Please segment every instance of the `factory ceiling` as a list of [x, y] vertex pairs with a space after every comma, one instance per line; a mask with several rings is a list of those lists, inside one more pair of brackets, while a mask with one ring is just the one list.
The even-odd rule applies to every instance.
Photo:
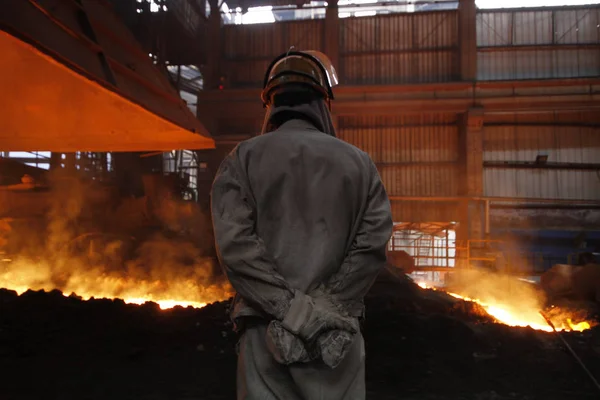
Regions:
[[31, 151], [40, 150], [62, 152], [87, 151], [130, 151], [214, 148], [214, 142], [203, 125], [194, 116], [169, 82], [167, 73], [160, 71], [113, 12], [104, 2], [84, 0], [80, 2], [59, 0], [6, 0], [0, 19], [0, 90], [0, 141], [3, 151]]

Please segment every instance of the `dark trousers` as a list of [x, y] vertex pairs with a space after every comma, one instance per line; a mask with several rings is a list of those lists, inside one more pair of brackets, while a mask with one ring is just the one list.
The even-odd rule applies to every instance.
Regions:
[[337, 368], [331, 369], [318, 360], [310, 363], [300, 363], [287, 366], [277, 363], [273, 358], [267, 348], [265, 340], [266, 330], [266, 324], [258, 324], [247, 327], [240, 339], [237, 374], [237, 400], [364, 400], [366, 396], [365, 379], [365, 349], [362, 334], [358, 334], [347, 356]]

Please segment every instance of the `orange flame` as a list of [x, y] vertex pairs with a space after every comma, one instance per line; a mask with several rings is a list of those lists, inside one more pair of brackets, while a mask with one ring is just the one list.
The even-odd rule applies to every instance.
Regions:
[[[66, 170], [58, 169], [50, 172], [47, 178], [51, 190], [39, 198], [32, 210], [32, 220], [38, 220], [40, 229], [36, 232], [10, 221], [0, 219], [0, 287], [14, 290], [21, 294], [27, 290], [59, 290], [66, 295], [75, 294], [86, 300], [92, 298], [118, 298], [130, 303], [156, 302], [161, 308], [170, 308], [177, 305], [199, 307], [212, 302], [227, 299], [233, 291], [224, 277], [214, 276], [214, 259], [206, 257], [209, 237], [208, 221], [198, 204], [179, 200], [171, 191], [168, 181], [145, 181], [146, 196], [138, 198], [120, 198], [104, 186], [82, 179]], [[10, 248], [13, 253], [3, 253]]]
[[[483, 307], [485, 311], [499, 322], [509, 326], [522, 327], [530, 327], [537, 330], [551, 332], [552, 329], [540, 314], [540, 310], [525, 306], [518, 309], [507, 303], [497, 302], [491, 303], [461, 295], [456, 293], [446, 292], [448, 295], [462, 300], [476, 303]], [[583, 331], [591, 328], [591, 324], [587, 321], [573, 322], [573, 317], [565, 317], [565, 322], [559, 321], [553, 322], [557, 330], [574, 331]], [[439, 290], [422, 282], [417, 284], [422, 288], [426, 289]]]
[[16, 291], [19, 295], [28, 290], [44, 290], [48, 291], [58, 289], [66, 296], [73, 293], [84, 300], [105, 298], [110, 299], [118, 298], [129, 304], [143, 304], [147, 302], [157, 303], [161, 309], [168, 309], [176, 306], [201, 308], [212, 302], [225, 300], [232, 295], [232, 290], [226, 282], [212, 283], [202, 283], [201, 277], [170, 277], [168, 281], [157, 279], [142, 279], [115, 272], [110, 273], [100, 269], [96, 270], [80, 268], [71, 270], [64, 278], [64, 282], [57, 284], [55, 273], [43, 262], [32, 263], [18, 260], [10, 264], [6, 261], [0, 265], [0, 287]]

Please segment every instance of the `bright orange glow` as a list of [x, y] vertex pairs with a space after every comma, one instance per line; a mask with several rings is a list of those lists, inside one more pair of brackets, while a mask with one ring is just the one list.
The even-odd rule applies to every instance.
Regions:
[[[143, 91], [136, 90], [124, 92], [136, 98], [135, 102], [97, 83], [29, 44], [0, 29], [0, 48], [2, 52], [0, 59], [0, 85], [2, 92], [12, 94], [0, 96], [0, 139], [3, 151], [35, 151], [42, 150], [60, 152], [90, 151], [94, 152], [117, 151], [132, 151], [188, 149], [215, 149], [214, 142], [203, 125], [187, 108], [162, 96], [145, 96]], [[167, 79], [153, 73], [153, 86], [161, 91], [168, 90], [169, 96], [178, 97], [177, 92], [168, 88]], [[97, 55], [81, 53], [81, 60], [91, 60]], [[41, 37], [33, 37], [34, 41], [44, 42]], [[165, 80], [154, 83], [154, 79]], [[169, 120], [157, 114], [168, 116]]]
[[591, 328], [591, 326], [589, 322], [585, 321], [577, 323], [573, 323], [571, 319], [569, 318], [568, 317], [567, 321], [572, 331], [583, 331]]
[[[92, 298], [121, 299], [128, 303], [156, 302], [161, 308], [171, 308], [178, 305], [197, 307], [229, 298], [233, 291], [225, 278], [216, 274], [216, 260], [208, 256], [208, 221], [198, 204], [180, 200], [173, 195], [168, 182], [159, 177], [144, 180], [146, 196], [138, 198], [121, 198], [61, 169], [49, 172], [48, 178], [50, 190], [29, 202], [27, 196], [13, 195], [7, 202], [5, 196], [0, 201], [0, 208], [11, 210], [11, 203], [31, 204], [32, 220], [41, 218], [39, 234], [9, 221], [8, 227], [0, 230], [0, 287], [22, 293], [28, 290], [58, 290], [67, 295], [75, 294], [85, 300]], [[3, 247], [2, 238], [8, 244]]]
[[136, 278], [122, 272], [107, 272], [101, 269], [79, 267], [68, 272], [64, 277], [64, 281], [60, 282], [55, 269], [49, 268], [44, 262], [34, 263], [18, 261], [0, 264], [0, 287], [15, 291], [20, 295], [29, 289], [50, 291], [57, 289], [67, 296], [73, 293], [85, 300], [92, 298], [122, 299], [125, 303], [136, 304], [143, 304], [147, 302], [157, 303], [161, 309], [168, 309], [176, 306], [201, 308], [209, 303], [225, 300], [232, 295], [232, 290], [227, 283], [204, 283], [201, 276], [169, 277], [168, 281], [164, 279], [144, 279]]
[[[497, 301], [491, 302], [465, 296], [456, 293], [446, 292], [449, 295], [462, 300], [474, 302], [482, 306], [487, 313], [499, 322], [509, 326], [522, 327], [530, 327], [537, 330], [551, 332], [552, 329], [540, 314], [540, 309], [528, 306], [527, 301], [519, 307], [511, 305], [509, 299], [505, 302]], [[573, 321], [575, 317], [570, 317], [563, 314], [560, 319], [554, 318], [553, 323], [558, 331], [583, 331], [591, 328], [591, 324], [586, 321], [582, 321], [575, 323]], [[417, 284], [424, 289], [440, 290], [422, 282]]]

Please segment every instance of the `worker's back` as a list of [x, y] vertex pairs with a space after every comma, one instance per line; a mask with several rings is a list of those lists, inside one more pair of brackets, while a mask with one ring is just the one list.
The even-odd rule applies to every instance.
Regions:
[[317, 130], [311, 123], [296, 118], [284, 124], [277, 130], [242, 143], [239, 148], [239, 159], [246, 172], [257, 209], [256, 230], [276, 264], [277, 269], [291, 286], [304, 292], [309, 292], [328, 276], [339, 269], [353, 239], [353, 234], [366, 205], [373, 165], [366, 153], [349, 144]]
[[240, 143], [223, 161], [216, 175], [211, 192], [211, 207], [217, 252], [221, 264], [237, 294], [230, 313], [236, 330], [242, 334], [239, 344], [238, 373], [238, 398], [358, 400], [365, 398], [365, 348], [358, 321], [364, 314], [364, 297], [378, 273], [385, 266], [385, 249], [392, 231], [391, 207], [376, 168], [366, 153], [336, 138], [331, 112], [332, 88], [338, 83], [336, 71], [327, 56], [317, 51], [290, 51], [272, 61], [266, 72], [261, 99], [266, 110], [261, 136]]

